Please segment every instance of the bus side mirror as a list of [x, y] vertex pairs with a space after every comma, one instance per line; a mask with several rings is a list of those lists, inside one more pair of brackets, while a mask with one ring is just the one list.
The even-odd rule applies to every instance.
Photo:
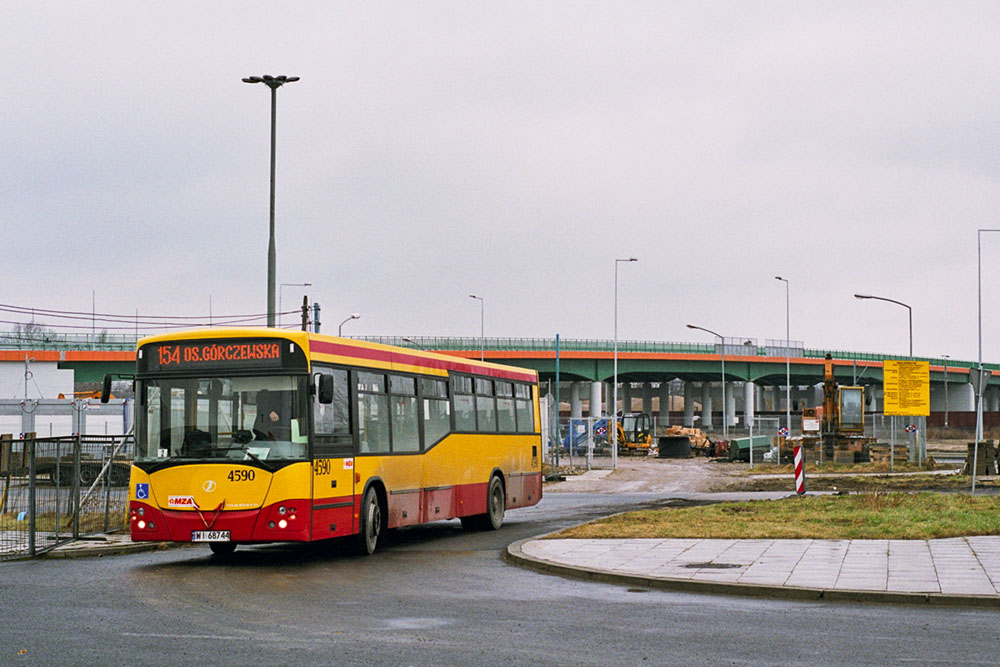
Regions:
[[108, 403], [111, 395], [112, 378], [111, 374], [105, 374], [103, 379], [103, 383], [100, 398], [101, 403]]
[[319, 374], [319, 402], [322, 404], [332, 404], [334, 397], [334, 379], [332, 375], [326, 374]]

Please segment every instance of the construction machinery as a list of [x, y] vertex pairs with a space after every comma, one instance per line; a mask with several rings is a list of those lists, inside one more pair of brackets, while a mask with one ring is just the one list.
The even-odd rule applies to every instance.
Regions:
[[[860, 386], [839, 386], [834, 378], [832, 357], [828, 353], [824, 361], [823, 404], [821, 408], [804, 408], [803, 413], [803, 430], [802, 443], [808, 462], [856, 463], [869, 461], [869, 448], [876, 440], [864, 436], [864, 388]], [[787, 452], [782, 452], [783, 458]]]
[[630, 413], [618, 417], [618, 449], [620, 454], [631, 455], [647, 455], [652, 445], [652, 431], [650, 414], [644, 413]]

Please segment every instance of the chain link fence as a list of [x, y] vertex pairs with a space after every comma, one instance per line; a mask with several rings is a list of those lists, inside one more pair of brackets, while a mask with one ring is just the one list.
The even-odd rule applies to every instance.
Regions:
[[132, 436], [71, 436], [51, 438], [35, 438], [31, 433], [16, 439], [9, 435], [0, 436], [0, 560], [40, 555], [68, 542], [96, 534], [126, 530], [129, 473], [134, 449]]

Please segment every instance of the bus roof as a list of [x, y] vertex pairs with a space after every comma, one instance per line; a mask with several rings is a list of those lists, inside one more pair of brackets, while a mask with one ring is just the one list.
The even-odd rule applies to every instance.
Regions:
[[537, 371], [426, 351], [300, 331], [256, 327], [252, 328], [213, 328], [181, 331], [147, 337], [138, 341], [138, 347], [153, 343], [190, 340], [251, 338], [278, 338], [292, 341], [305, 350], [311, 360], [346, 365], [443, 376], [451, 372], [467, 373], [532, 383], [537, 382]]

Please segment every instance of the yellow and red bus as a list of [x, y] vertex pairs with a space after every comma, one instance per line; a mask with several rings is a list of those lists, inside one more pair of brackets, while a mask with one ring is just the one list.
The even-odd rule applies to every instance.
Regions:
[[506, 509], [535, 505], [542, 496], [537, 372], [436, 353], [314, 334], [273, 329], [210, 329], [148, 337], [138, 343], [136, 375], [135, 457], [130, 480], [129, 522], [133, 541], [207, 542], [215, 554], [230, 554], [238, 544], [320, 540], [351, 536], [365, 554], [383, 544], [388, 529], [459, 517], [466, 528], [499, 529]]

